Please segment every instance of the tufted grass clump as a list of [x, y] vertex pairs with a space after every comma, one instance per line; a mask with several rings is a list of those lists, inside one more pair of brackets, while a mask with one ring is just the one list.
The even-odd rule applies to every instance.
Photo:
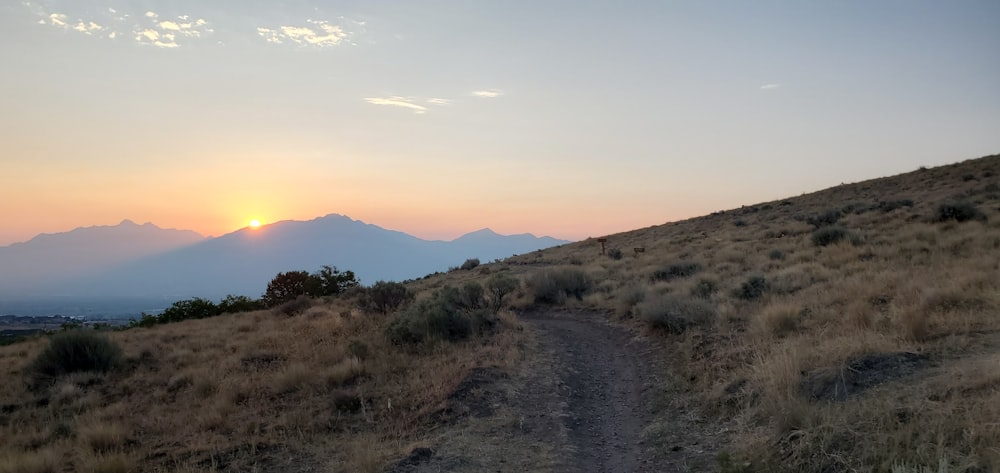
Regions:
[[572, 297], [578, 300], [582, 300], [583, 296], [589, 292], [592, 286], [592, 281], [582, 270], [571, 268], [557, 268], [543, 270], [536, 273], [525, 282], [533, 290], [535, 303], [556, 305], [564, 303], [567, 298]]
[[40, 353], [27, 368], [26, 373], [32, 380], [34, 385], [51, 383], [58, 376], [79, 372], [109, 372], [121, 366], [123, 359], [122, 349], [105, 335], [89, 330], [80, 329], [59, 333], [51, 337], [49, 346]]

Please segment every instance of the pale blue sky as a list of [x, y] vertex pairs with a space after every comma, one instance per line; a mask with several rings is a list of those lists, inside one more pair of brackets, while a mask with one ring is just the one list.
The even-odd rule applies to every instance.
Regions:
[[0, 214], [8, 216], [0, 233], [0, 245], [82, 225], [115, 223], [124, 218], [216, 234], [232, 231], [250, 220], [306, 219], [335, 212], [428, 238], [446, 238], [487, 226], [504, 233], [532, 232], [574, 239], [642, 227], [851, 182], [1000, 152], [1000, 1], [678, 2], [495, 2], [445, 2], [31, 1], [0, 0], [0, 161]]

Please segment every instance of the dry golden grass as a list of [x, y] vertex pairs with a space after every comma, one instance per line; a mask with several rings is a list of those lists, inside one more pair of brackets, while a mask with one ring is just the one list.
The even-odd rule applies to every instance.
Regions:
[[49, 388], [31, 392], [21, 381], [24, 367], [44, 346], [43, 339], [0, 348], [0, 371], [8, 373], [12, 382], [0, 385], [0, 404], [6, 409], [0, 429], [0, 471], [295, 471], [315, 468], [319, 471], [379, 471], [407, 453], [401, 449], [422, 437], [427, 420], [470, 369], [480, 366], [513, 367], [518, 356], [516, 321], [503, 316], [499, 335], [452, 344], [440, 342], [411, 348], [391, 346], [383, 334], [389, 317], [353, 312], [350, 301], [323, 302], [294, 317], [262, 312], [218, 317], [110, 333], [127, 355], [127, 369], [105, 375], [86, 374], [67, 376]]
[[[731, 454], [751, 471], [887, 471], [895, 465], [936, 468], [944, 460], [952, 471], [1000, 471], [1000, 384], [997, 380], [1000, 340], [1000, 155], [838, 187], [791, 199], [754, 205], [680, 222], [608, 236], [611, 248], [645, 247], [645, 253], [616, 260], [601, 256], [596, 239], [509, 259], [503, 267], [525, 277], [541, 268], [574, 262], [599, 283], [583, 304], [635, 323], [635, 309], [651, 296], [700, 297], [716, 306], [716, 322], [675, 335], [656, 331], [668, 345], [675, 379], [687, 380], [686, 395], [676, 402], [736, 422]], [[878, 378], [841, 400], [821, 400], [810, 397], [804, 384], [816, 379], [846, 379], [863, 375]], [[823, 247], [815, 245], [807, 218], [834, 209], [841, 211], [840, 225], [856, 237]], [[936, 221], [938, 204], [956, 200], [971, 202], [987, 217], [987, 221]], [[676, 261], [698, 262], [703, 268], [692, 276], [654, 283], [652, 272]], [[906, 365], [860, 366], [853, 363], [897, 353], [911, 353], [927, 362], [910, 369]], [[767, 282], [759, 297], [747, 298], [743, 285], [754, 275]]]

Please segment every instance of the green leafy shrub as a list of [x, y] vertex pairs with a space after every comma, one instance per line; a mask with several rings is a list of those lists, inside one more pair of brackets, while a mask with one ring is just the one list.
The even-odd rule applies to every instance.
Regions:
[[527, 285], [533, 290], [535, 303], [542, 304], [561, 304], [569, 297], [573, 297], [579, 300], [592, 288], [592, 280], [581, 270], [573, 268], [555, 268], [542, 270], [534, 274], [527, 280]]
[[177, 322], [190, 319], [199, 319], [216, 316], [221, 313], [218, 306], [209, 300], [198, 298], [192, 299], [179, 301], [173, 303], [170, 307], [166, 309], [157, 317], [159, 323], [168, 323]]
[[378, 281], [370, 287], [363, 289], [360, 293], [360, 304], [365, 310], [387, 314], [397, 309], [405, 303], [413, 299], [414, 295], [410, 292], [404, 284], [396, 282]]
[[218, 303], [218, 309], [220, 313], [232, 313], [249, 312], [263, 309], [264, 307], [263, 303], [259, 300], [241, 295], [228, 295]]
[[460, 267], [460, 269], [465, 270], [470, 270], [475, 268], [480, 265], [480, 260], [477, 258], [470, 258], [465, 261]]
[[987, 217], [973, 204], [966, 201], [954, 201], [940, 204], [937, 209], [935, 216], [935, 221], [942, 222], [953, 220], [959, 222], [974, 220], [986, 221]]
[[122, 365], [123, 353], [120, 347], [104, 335], [90, 330], [73, 330], [56, 334], [51, 337], [49, 345], [30, 363], [25, 372], [32, 380], [34, 385], [43, 384], [49, 382], [58, 376], [70, 373], [91, 371], [98, 372], [108, 372]]
[[736, 296], [745, 300], [755, 300], [760, 298], [770, 287], [770, 285], [764, 277], [757, 275], [749, 277], [740, 287], [736, 292]]
[[637, 311], [640, 317], [652, 328], [666, 331], [670, 333], [681, 333], [692, 327], [702, 327], [711, 325], [715, 319], [716, 315], [715, 308], [704, 300], [684, 298], [673, 295], [663, 295], [656, 297], [648, 298], [637, 306]]
[[678, 262], [670, 265], [662, 269], [654, 271], [652, 278], [655, 281], [667, 281], [678, 278], [690, 277], [702, 269], [702, 264], [695, 262]]

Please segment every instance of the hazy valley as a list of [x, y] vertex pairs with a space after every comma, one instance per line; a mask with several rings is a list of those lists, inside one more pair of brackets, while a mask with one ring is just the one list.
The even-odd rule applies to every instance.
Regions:
[[128, 317], [161, 310], [175, 301], [195, 297], [217, 300], [231, 294], [257, 298], [264, 292], [267, 282], [279, 272], [296, 270], [315, 271], [325, 264], [353, 271], [363, 283], [370, 284], [380, 280], [399, 281], [421, 277], [459, 265], [473, 257], [484, 262], [566, 243], [562, 240], [525, 234], [502, 236], [485, 228], [450, 241], [430, 241], [333, 214], [308, 221], [281, 221], [255, 229], [247, 228], [214, 238], [205, 238], [195, 232], [163, 229], [149, 223], [139, 225], [127, 220], [115, 226], [81, 228], [65, 233], [41, 235], [29, 241], [0, 248], [0, 314]]

